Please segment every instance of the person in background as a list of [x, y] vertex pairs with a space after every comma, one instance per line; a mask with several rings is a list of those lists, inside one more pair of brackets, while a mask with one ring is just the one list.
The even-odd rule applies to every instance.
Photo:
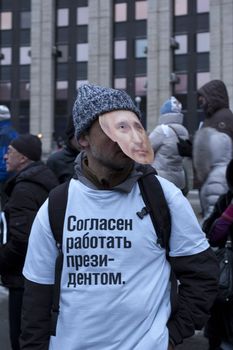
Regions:
[[7, 230], [8, 238], [6, 243], [0, 246], [0, 273], [3, 285], [9, 289], [9, 324], [11, 345], [13, 350], [20, 350], [19, 340], [21, 325], [21, 309], [24, 286], [24, 279], [22, 275], [22, 270], [27, 249], [28, 239], [32, 223], [40, 206], [41, 206], [47, 197], [50, 190], [56, 186], [58, 182], [53, 172], [40, 161], [42, 149], [41, 140], [36, 136], [27, 133], [12, 140], [5, 155], [7, 172], [15, 174], [6, 182], [5, 190], [9, 200], [5, 204], [4, 210], [7, 223]]
[[[52, 297], [55, 274], [55, 263], [58, 252], [48, 218], [48, 200], [40, 209], [33, 224], [24, 268], [25, 288], [22, 323], [21, 350], [74, 349], [117, 350], [171, 350], [185, 338], [193, 335], [196, 327], [202, 328], [208, 317], [210, 309], [217, 293], [218, 269], [216, 260], [203, 232], [189, 203], [178, 188], [164, 178], [158, 177], [162, 187], [170, 210], [172, 223], [170, 241], [169, 262], [166, 256], [166, 251], [157, 243], [157, 237], [149, 213], [141, 220], [136, 213], [145, 207], [137, 180], [152, 166], [138, 164], [123, 152], [118, 143], [110, 139], [100, 126], [100, 120], [104, 115], [113, 116], [112, 111], [119, 112], [130, 111], [140, 120], [142, 115], [128, 94], [123, 91], [89, 84], [79, 87], [73, 111], [76, 138], [82, 149], [76, 160], [75, 175], [69, 184], [68, 195], [62, 235], [63, 239], [62, 249], [64, 256], [61, 278], [60, 305], [55, 337], [50, 335]], [[170, 279], [171, 267], [180, 283], [176, 310], [171, 311], [171, 283]], [[154, 201], [158, 200], [155, 192]]]
[[9, 110], [7, 106], [3, 105], [0, 105], [0, 211], [4, 204], [4, 203], [6, 199], [3, 190], [4, 184], [7, 179], [8, 179], [9, 175], [9, 174], [6, 169], [6, 165], [5, 161], [4, 156], [11, 141], [12, 140], [18, 136], [18, 134], [16, 130], [12, 127], [11, 119], [11, 115]]
[[[207, 236], [212, 247], [217, 247], [221, 248], [224, 247], [229, 235], [231, 238], [232, 243], [233, 241], [233, 158], [229, 163], [226, 172], [226, 178], [228, 186], [228, 191], [219, 197], [210, 216], [203, 222], [203, 229]], [[228, 302], [223, 304], [216, 301], [215, 302], [211, 310], [211, 316], [207, 323], [205, 330], [205, 335], [208, 339], [209, 343], [209, 350], [233, 350], [233, 299]]]
[[48, 158], [46, 163], [48, 167], [52, 170], [57, 177], [60, 184], [72, 178], [74, 171], [74, 163], [76, 158], [79, 153], [78, 145], [76, 139], [74, 135], [74, 128], [72, 115], [68, 117], [65, 133], [66, 133], [67, 140], [64, 147], [60, 150], [51, 154]]
[[177, 144], [179, 143], [179, 138], [186, 140], [189, 139], [189, 134], [187, 130], [183, 125], [183, 114], [181, 113], [182, 107], [181, 103], [173, 96], [165, 101], [160, 110], [159, 125], [150, 133], [149, 137], [154, 153], [154, 160], [152, 164], [159, 176], [163, 177], [172, 182], [186, 194], [188, 192], [187, 187], [187, 180], [184, 166], [183, 157], [179, 153]]
[[232, 141], [228, 135], [213, 128], [209, 127], [205, 127], [194, 136], [194, 144], [193, 161], [196, 167], [195, 175], [201, 186], [199, 189], [199, 195], [202, 214], [202, 222], [210, 215], [213, 210], [214, 206], [220, 195], [226, 192], [228, 188], [225, 176], [226, 170], [229, 163], [232, 158]]
[[194, 135], [192, 151], [193, 159], [193, 164], [196, 186], [198, 188], [202, 210], [203, 221], [209, 216], [219, 196], [227, 191], [227, 185], [225, 177], [226, 168], [232, 157], [233, 145], [233, 114], [229, 107], [229, 98], [226, 86], [222, 80], [212, 80], [200, 88], [197, 92], [198, 100], [200, 106], [203, 110], [204, 114], [204, 121]]

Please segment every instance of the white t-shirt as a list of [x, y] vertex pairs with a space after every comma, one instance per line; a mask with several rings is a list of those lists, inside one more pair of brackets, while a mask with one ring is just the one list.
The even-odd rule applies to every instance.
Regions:
[[[56, 337], [51, 337], [49, 349], [88, 350], [167, 350], [168, 342], [168, 331], [166, 326], [170, 313], [170, 265], [166, 259], [165, 252], [156, 242], [156, 236], [149, 215], [141, 219], [135, 214], [145, 206], [137, 182], [130, 193], [125, 193], [108, 190], [95, 190], [89, 188], [77, 180], [71, 180], [64, 224], [63, 242], [64, 262], [61, 285], [60, 306]], [[196, 254], [208, 248], [208, 244], [188, 201], [173, 184], [159, 177], [169, 205], [172, 217], [172, 228], [170, 242], [170, 256], [179, 256]], [[57, 250], [49, 223], [47, 208], [48, 203], [46, 201], [39, 211], [33, 224], [29, 242], [29, 247], [23, 272], [26, 278], [37, 283], [46, 284], [54, 284], [54, 272]]]

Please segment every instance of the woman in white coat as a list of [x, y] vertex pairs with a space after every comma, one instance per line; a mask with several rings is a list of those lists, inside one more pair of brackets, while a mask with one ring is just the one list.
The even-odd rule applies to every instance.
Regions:
[[152, 165], [160, 176], [165, 178], [174, 183], [179, 189], [184, 190], [186, 186], [186, 176], [183, 162], [183, 158], [178, 151], [177, 144], [179, 141], [179, 137], [183, 139], [189, 139], [189, 134], [187, 130], [183, 125], [183, 114], [181, 113], [182, 105], [173, 95], [169, 100], [165, 101], [160, 110], [159, 124], [151, 133], [149, 137], [154, 153], [154, 160]]

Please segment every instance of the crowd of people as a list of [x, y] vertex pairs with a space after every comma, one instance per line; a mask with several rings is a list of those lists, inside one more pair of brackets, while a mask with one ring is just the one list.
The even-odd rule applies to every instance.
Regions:
[[[45, 162], [41, 161], [43, 140], [32, 134], [19, 135], [12, 127], [10, 112], [6, 106], [0, 105], [0, 164], [1, 208], [7, 221], [7, 241], [0, 245], [0, 274], [2, 283], [9, 291], [9, 327], [12, 350], [50, 350], [55, 349], [82, 350], [171, 350], [202, 328], [209, 342], [209, 350], [233, 350], [233, 299], [223, 305], [216, 301], [218, 290], [219, 268], [213, 247], [223, 247], [233, 232], [233, 115], [229, 106], [229, 97], [225, 84], [219, 80], [212, 80], [197, 91], [199, 105], [206, 116], [198, 129], [191, 138], [185, 126], [181, 103], [172, 95], [161, 106], [158, 123], [149, 135], [142, 125], [141, 112], [127, 93], [121, 90], [85, 83], [78, 90], [72, 113], [67, 119], [66, 142], [60, 150], [51, 154]], [[169, 211], [169, 246], [165, 249], [156, 231], [160, 229], [151, 211], [150, 203], [142, 195], [140, 184], [141, 179], [153, 173], [161, 186]], [[187, 198], [190, 184], [184, 162], [188, 158], [191, 162], [200, 200], [202, 220], [198, 220]], [[56, 212], [60, 243], [55, 236], [50, 211]], [[154, 205], [164, 211], [160, 196], [154, 193]], [[56, 193], [60, 193], [62, 205], [51, 203]]]

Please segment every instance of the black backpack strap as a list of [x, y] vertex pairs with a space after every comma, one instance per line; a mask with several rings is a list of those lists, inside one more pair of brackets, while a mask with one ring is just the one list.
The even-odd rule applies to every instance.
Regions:
[[51, 325], [50, 334], [54, 336], [56, 335], [56, 329], [57, 321], [59, 313], [60, 287], [62, 271], [63, 263], [62, 241], [63, 235], [63, 228], [66, 209], [68, 195], [69, 181], [68, 181], [56, 187], [49, 193], [48, 208], [49, 219], [52, 232], [54, 236], [58, 250], [58, 255], [56, 260], [55, 269], [55, 278], [53, 294], [53, 302], [51, 312]]
[[171, 228], [171, 218], [169, 208], [161, 185], [159, 181], [155, 175], [157, 171], [150, 170], [139, 179], [138, 181], [142, 197], [146, 206], [146, 207], [141, 210], [143, 211], [136, 214], [140, 217], [149, 212], [154, 227], [158, 238], [156, 243], [159, 243], [161, 247], [165, 248], [167, 256], [168, 258], [169, 248], [169, 243]]

